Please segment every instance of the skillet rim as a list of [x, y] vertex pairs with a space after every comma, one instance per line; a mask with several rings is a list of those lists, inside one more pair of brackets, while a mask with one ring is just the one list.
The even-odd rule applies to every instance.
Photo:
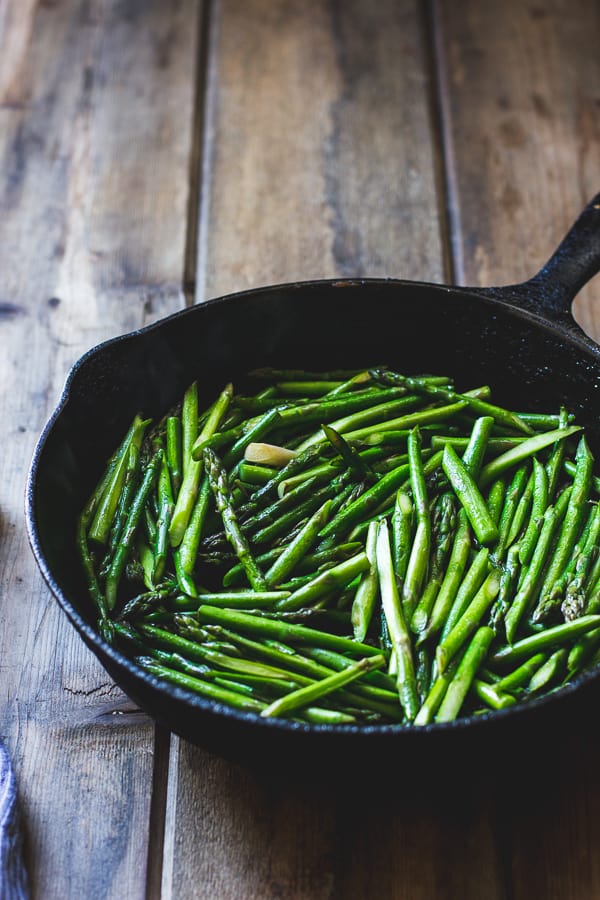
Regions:
[[[529, 283], [486, 288], [448, 285], [440, 283], [383, 277], [358, 276], [303, 280], [254, 287], [215, 297], [174, 312], [140, 328], [113, 336], [93, 346], [82, 354], [69, 369], [59, 400], [36, 442], [27, 476], [25, 495], [25, 512], [28, 540], [38, 567], [48, 588], [73, 626], [104, 667], [106, 657], [112, 666], [109, 674], [128, 697], [131, 692], [112, 674], [115, 668], [153, 691], [187, 704], [203, 713], [264, 729], [265, 735], [271, 731], [315, 735], [346, 735], [361, 738], [374, 735], [387, 739], [424, 740], [417, 735], [462, 733], [467, 729], [480, 734], [490, 728], [501, 727], [504, 722], [513, 722], [546, 709], [549, 704], [563, 708], [573, 695], [600, 679], [600, 666], [583, 672], [570, 682], [550, 692], [507, 708], [445, 722], [432, 722], [420, 727], [404, 724], [368, 725], [324, 725], [304, 723], [282, 718], [264, 718], [253, 712], [235, 709], [163, 681], [140, 668], [103, 638], [82, 616], [59, 584], [44, 554], [38, 529], [36, 502], [38, 474], [45, 447], [54, 427], [69, 403], [72, 387], [88, 360], [121, 343], [141, 339], [177, 319], [201, 314], [200, 310], [247, 297], [281, 292], [323, 288], [363, 288], [372, 285], [400, 288], [422, 288], [474, 300], [525, 320], [565, 341], [579, 345], [578, 349], [596, 357], [595, 362], [600, 368], [600, 347], [579, 326], [570, 314], [552, 316], [541, 304], [536, 307], [536, 291], [529, 289]], [[143, 710], [154, 720], [155, 716], [145, 704]]]

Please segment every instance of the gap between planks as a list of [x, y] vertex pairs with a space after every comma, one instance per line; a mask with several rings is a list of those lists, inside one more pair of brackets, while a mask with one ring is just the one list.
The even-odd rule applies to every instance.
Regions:
[[199, 301], [198, 293], [199, 249], [205, 242], [202, 238], [208, 200], [207, 193], [210, 182], [210, 139], [209, 130], [212, 112], [211, 74], [214, 70], [215, 24], [217, 18], [215, 11], [216, 0], [202, 0], [197, 25], [197, 47], [192, 129], [193, 134], [189, 177], [190, 188], [188, 200], [183, 289], [187, 308]]
[[452, 166], [450, 156], [452, 149], [448, 136], [446, 117], [447, 110], [444, 101], [445, 78], [447, 70], [440, 52], [441, 48], [437, 32], [437, 21], [433, 4], [434, 0], [428, 0], [418, 5], [423, 51], [428, 78], [427, 88], [428, 92], [429, 114], [433, 146], [434, 177], [438, 202], [438, 215], [444, 282], [448, 284], [456, 284], [455, 236], [459, 224], [452, 213], [454, 192], [451, 192], [451, 180]]

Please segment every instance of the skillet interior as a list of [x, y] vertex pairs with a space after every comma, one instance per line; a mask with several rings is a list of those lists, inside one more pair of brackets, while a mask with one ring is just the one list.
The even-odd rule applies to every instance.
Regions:
[[148, 329], [111, 341], [90, 352], [74, 367], [58, 410], [41, 438], [33, 461], [28, 491], [28, 516], [31, 542], [45, 578], [75, 626], [121, 687], [157, 720], [191, 740], [225, 753], [269, 760], [294, 757], [337, 758], [350, 739], [361, 753], [396, 754], [401, 739], [403, 752], [436, 752], [440, 742], [455, 742], [475, 733], [489, 737], [516, 724], [537, 734], [545, 718], [555, 722], [558, 711], [575, 712], [598, 680], [593, 674], [584, 676], [576, 693], [570, 688], [528, 705], [476, 719], [418, 729], [305, 726], [227, 710], [156, 682], [102, 642], [91, 626], [94, 620], [74, 546], [75, 520], [110, 454], [136, 411], [157, 418], [179, 399], [191, 380], [198, 377], [201, 401], [209, 402], [228, 380], [238, 387], [245, 372], [257, 365], [321, 369], [386, 363], [403, 372], [451, 373], [459, 389], [490, 383], [495, 400], [521, 410], [554, 410], [564, 403], [589, 430], [590, 443], [597, 456], [600, 449], [597, 390], [600, 384], [600, 351], [592, 343], [548, 321], [486, 296], [433, 285], [370, 279], [350, 282], [316, 282], [260, 289], [216, 300], [176, 315]]

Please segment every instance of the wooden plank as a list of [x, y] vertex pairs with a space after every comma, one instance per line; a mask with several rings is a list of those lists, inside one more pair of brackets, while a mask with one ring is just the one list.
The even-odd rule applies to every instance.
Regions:
[[[447, 153], [450, 213], [453, 225], [455, 266], [458, 283], [487, 285], [513, 283], [529, 278], [546, 260], [584, 205], [597, 193], [600, 164], [600, 58], [597, 51], [600, 32], [600, 8], [594, 0], [563, 0], [526, 4], [513, 0], [500, 4], [461, 0], [450, 5], [436, 2], [443, 111]], [[597, 284], [581, 292], [574, 306], [575, 317], [591, 335], [600, 338], [600, 310]]]
[[60, 393], [68, 368], [84, 350], [99, 341], [181, 307], [193, 118], [197, 1], [69, 2], [0, 4], [3, 52], [0, 73], [0, 321], [3, 342], [0, 357], [0, 405], [5, 434], [0, 504], [3, 554], [0, 559], [1, 599], [1, 731], [15, 763], [25, 820], [33, 895], [47, 897], [146, 897], [146, 875], [155, 729], [111, 682], [62, 615], [41, 580], [28, 549], [23, 520], [23, 483], [35, 440]]
[[320, 0], [281, 2], [224, 0], [214, 26], [215, 52], [209, 101], [211, 142], [208, 151], [198, 277], [198, 299], [268, 283], [328, 276], [365, 274], [437, 280], [442, 279], [442, 257], [433, 168], [426, 76], [413, 3], [380, 3], [370, 12], [357, 2], [333, 5], [332, 11]]
[[[592, 0], [527, 4], [512, 0], [501, 4], [462, 0], [453, 4], [435, 3], [435, 11], [451, 217], [453, 221], [455, 269], [460, 283], [495, 284], [527, 279], [550, 253], [585, 203], [597, 192], [600, 163], [599, 117], [600, 93], [600, 59], [597, 48], [600, 31], [600, 7]], [[517, 787], [500, 797], [497, 822], [511, 884], [509, 890], [511, 898], [590, 898], [600, 895], [600, 872], [593, 849], [600, 839], [597, 815], [600, 793], [594, 743], [575, 735], [560, 767], [543, 778], [536, 776], [536, 760], [523, 771]], [[582, 326], [598, 340], [600, 336], [599, 283], [597, 279], [577, 298], [573, 312]]]
[[[381, 274], [441, 280], [443, 271], [432, 131], [428, 111], [428, 82], [416, 2], [397, 2], [326, 4], [318, 0], [224, 0], [212, 25], [203, 215], [201, 221], [197, 299], [258, 284], [314, 276]], [[401, 804], [379, 808], [350, 788], [312, 790], [274, 781], [225, 762], [182, 741], [172, 741], [162, 897], [308, 898], [380, 896], [406, 898], [503, 896], [494, 839], [486, 825], [486, 810], [478, 800], [457, 821], [436, 811], [407, 809]]]

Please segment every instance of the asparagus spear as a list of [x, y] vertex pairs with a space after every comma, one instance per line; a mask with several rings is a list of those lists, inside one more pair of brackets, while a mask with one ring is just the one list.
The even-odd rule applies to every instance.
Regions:
[[490, 660], [494, 664], [512, 664], [520, 661], [540, 651], [566, 644], [568, 641], [576, 639], [600, 626], [600, 615], [586, 615], [567, 623], [549, 628], [526, 637], [510, 646], [503, 647], [494, 653]]
[[[358, 541], [344, 543], [328, 550], [309, 553], [297, 562], [297, 569], [299, 573], [313, 573], [323, 566], [348, 558], [361, 550], [362, 544]], [[246, 582], [244, 570], [241, 564], [237, 563], [224, 574], [222, 583], [224, 588], [232, 587]], [[256, 556], [256, 562], [261, 566], [273, 564], [285, 550], [287, 545], [279, 545], [264, 553]]]
[[296, 508], [301, 501], [314, 494], [316, 478], [308, 478], [292, 490], [265, 507], [252, 516], [243, 520], [243, 531], [249, 535], [273, 523], [287, 511]]
[[499, 710], [514, 705], [517, 701], [516, 697], [509, 693], [498, 690], [497, 685], [491, 685], [480, 679], [475, 678], [472, 684], [473, 689], [479, 698], [493, 710]]
[[411, 722], [416, 715], [419, 707], [410, 637], [398, 591], [393, 570], [388, 528], [384, 519], [379, 525], [376, 544], [376, 557], [382, 604], [398, 669], [397, 676], [398, 694], [407, 719]]
[[[332, 519], [335, 508], [345, 501], [353, 492], [355, 487], [352, 483], [348, 484], [348, 472], [343, 472], [327, 485], [314, 492], [300, 504], [285, 512], [272, 522], [263, 526], [253, 533], [251, 541], [255, 544], [268, 544], [289, 534], [289, 529], [295, 526], [316, 510], [327, 500], [331, 500], [330, 519]], [[324, 525], [320, 533], [328, 526]]]
[[191, 576], [195, 567], [198, 553], [198, 549], [202, 535], [202, 530], [208, 513], [211, 494], [210, 481], [205, 475], [201, 482], [192, 512], [179, 547], [175, 552], [180, 561], [182, 571]]
[[533, 554], [530, 565], [526, 571], [522, 582], [505, 616], [505, 628], [508, 641], [512, 643], [524, 614], [528, 611], [543, 574], [551, 544], [557, 527], [557, 516], [555, 508], [552, 506], [547, 508], [543, 518], [543, 524]]
[[489, 548], [482, 547], [475, 555], [459, 586], [443, 626], [441, 634], [441, 641], [443, 641], [454, 627], [480, 589], [488, 574], [489, 568]]
[[333, 427], [323, 424], [322, 429], [327, 438], [345, 463], [362, 480], [372, 483], [377, 481], [377, 477], [373, 470], [364, 460], [357, 451], [348, 444], [341, 435]]
[[[566, 450], [566, 438], [560, 438], [554, 445], [545, 467], [545, 471], [547, 476], [547, 489], [550, 500], [553, 500], [557, 487]], [[562, 429], [567, 428], [569, 423], [569, 417], [565, 408], [561, 406], [558, 422], [558, 427]]]
[[561, 610], [566, 620], [574, 619], [583, 613], [586, 602], [584, 587], [591, 564], [597, 553], [600, 530], [600, 507], [597, 503], [592, 506], [587, 523], [582, 534], [573, 551], [571, 558], [562, 576], [555, 584], [550, 595], [552, 601], [563, 598], [561, 605]]
[[456, 495], [464, 508], [477, 539], [482, 544], [487, 545], [493, 543], [498, 537], [498, 529], [477, 486], [468, 469], [461, 461], [451, 445], [446, 445], [443, 452], [442, 466]]
[[280, 621], [259, 618], [249, 613], [228, 609], [221, 609], [202, 603], [196, 612], [200, 623], [217, 624], [240, 629], [243, 633], [278, 639], [283, 641], [333, 649], [359, 656], [377, 655], [380, 651], [375, 647], [340, 636], [303, 626]]
[[158, 582], [163, 574], [166, 565], [168, 546], [168, 535], [171, 518], [174, 507], [173, 495], [167, 460], [164, 454], [160, 466], [158, 478], [159, 517], [157, 523], [157, 533], [154, 551], [153, 579]]
[[500, 574], [494, 570], [489, 574], [481, 587], [465, 611], [449, 633], [439, 644], [436, 651], [436, 659], [439, 670], [443, 672], [448, 663], [474, 632], [480, 623], [483, 616], [489, 608], [498, 594], [500, 586]]
[[577, 467], [567, 509], [556, 547], [543, 581], [538, 602], [533, 614], [534, 623], [540, 621], [552, 610], [554, 604], [551, 598], [552, 587], [560, 575], [579, 536], [586, 510], [586, 504], [590, 495], [593, 459], [584, 437], [579, 442], [576, 457]]
[[248, 543], [239, 526], [234, 508], [231, 499], [227, 475], [215, 453], [209, 448], [204, 449], [204, 462], [210, 485], [214, 495], [218, 511], [221, 515], [226, 535], [245, 570], [251, 585], [257, 590], [266, 590], [268, 586], [266, 579], [258, 567], [253, 557]]
[[340, 590], [353, 581], [355, 577], [368, 569], [370, 565], [366, 552], [362, 552], [321, 573], [293, 593], [287, 598], [277, 603], [277, 609], [284, 611], [295, 610], [312, 604], [323, 597]]
[[[458, 513], [456, 530], [449, 561], [432, 610], [425, 629], [421, 634], [418, 643], [422, 643], [441, 630], [446, 622], [455, 600], [457, 592], [461, 584], [471, 547], [471, 533], [466, 514], [464, 510]], [[487, 567], [487, 551], [484, 563]]]
[[422, 438], [417, 427], [410, 434], [408, 443], [410, 474], [410, 481], [415, 505], [417, 525], [407, 566], [406, 573], [402, 587], [402, 604], [405, 617], [410, 621], [419, 597], [421, 588], [427, 573], [431, 541], [431, 525], [425, 477], [421, 455]]
[[538, 460], [534, 458], [532, 475], [533, 479], [532, 503], [529, 521], [522, 539], [519, 543], [519, 560], [523, 566], [530, 562], [538, 537], [542, 518], [548, 504], [548, 500], [551, 495], [549, 481], [546, 469]]
[[417, 633], [425, 631], [434, 604], [445, 574], [445, 566], [454, 535], [455, 507], [453, 496], [449, 493], [441, 495], [439, 525], [434, 527], [435, 543], [431, 558], [429, 578], [418, 603], [411, 620], [411, 629]]
[[495, 480], [489, 489], [486, 503], [491, 516], [494, 522], [499, 523], [504, 502], [506, 493], [506, 486], [503, 478], [500, 477]]
[[169, 416], [166, 422], [166, 457], [174, 495], [178, 494], [181, 485], [182, 477], [182, 446], [181, 421], [178, 416]]
[[514, 412], [502, 408], [465, 394], [461, 394], [445, 386], [418, 383], [415, 379], [384, 370], [370, 370], [374, 378], [388, 384], [399, 384], [420, 392], [424, 393], [433, 398], [440, 398], [446, 401], [466, 400], [469, 407], [482, 416], [493, 418], [498, 423], [526, 434], [533, 432], [531, 427]]
[[[239, 461], [250, 444], [255, 443], [270, 433], [281, 418], [279, 407], [268, 411], [254, 422], [252, 426], [239, 437], [223, 457], [223, 464], [228, 467]], [[211, 436], [210, 434], [201, 434], [193, 449], [194, 458], [201, 459], [200, 454]]]
[[[475, 420], [471, 433], [463, 453], [462, 462], [469, 472], [473, 479], [477, 479], [482, 466], [486, 451], [490, 443], [490, 435], [494, 425], [494, 418], [491, 416], [482, 416]], [[449, 443], [452, 445], [452, 438]]]
[[436, 722], [446, 722], [451, 721], [457, 717], [479, 668], [485, 659], [492, 641], [495, 635], [493, 629], [484, 626], [478, 629], [474, 635], [449, 685], [436, 717]]
[[526, 688], [528, 693], [538, 693], [543, 690], [547, 689], [550, 684], [558, 679], [564, 671], [567, 662], [568, 650], [563, 647], [553, 652], [537, 671], [532, 676]]
[[181, 421], [182, 431], [181, 435], [182, 439], [182, 470], [184, 482], [191, 462], [191, 451], [198, 434], [198, 387], [195, 380], [186, 390], [183, 397]]
[[360, 642], [364, 641], [369, 627], [378, 595], [378, 582], [376, 556], [376, 547], [378, 527], [378, 523], [374, 521], [369, 524], [365, 550], [369, 563], [369, 568], [363, 573], [354, 597], [351, 615], [355, 639]]
[[518, 666], [511, 672], [496, 681], [495, 686], [498, 691], [503, 691], [510, 692], [515, 691], [527, 684], [532, 676], [546, 660], [547, 655], [544, 651], [533, 655]]
[[408, 564], [412, 539], [413, 519], [414, 507], [410, 496], [400, 488], [397, 492], [391, 521], [392, 527], [392, 556], [394, 570], [399, 591], [402, 590]]
[[[98, 614], [98, 627], [101, 634], [108, 643], [112, 643], [114, 636], [113, 624], [110, 622], [106, 600], [98, 582], [92, 556], [89, 547], [87, 537], [87, 530], [95, 508], [108, 479], [106, 477], [100, 483], [92, 495], [78, 519], [76, 533], [76, 542], [85, 575], [88, 592]], [[108, 476], [110, 476], [110, 465], [107, 469]]]
[[331, 505], [331, 500], [328, 500], [312, 515], [294, 538], [272, 564], [265, 574], [265, 579], [268, 585], [275, 585], [282, 582], [297, 566], [315, 542], [320, 531], [327, 519]]
[[374, 657], [364, 658], [348, 666], [345, 671], [333, 674], [319, 682], [290, 693], [269, 705], [269, 706], [260, 713], [264, 717], [286, 714], [300, 707], [305, 706], [313, 701], [329, 694], [348, 684], [361, 676], [365, 673], [381, 667], [385, 662], [384, 656], [380, 655]]
[[[405, 396], [394, 388], [392, 398], [374, 405], [368, 397], [359, 402], [349, 394], [345, 399], [320, 404], [311, 415], [311, 411], [303, 412], [303, 417], [306, 421], [311, 416], [312, 422], [322, 424], [327, 421], [338, 433], [343, 434], [347, 439], [357, 437], [359, 432], [369, 434], [384, 422], [386, 428], [395, 428], [398, 419], [393, 417], [393, 413], [404, 413], [420, 407], [422, 403], [419, 397], [413, 394]], [[303, 451], [324, 438], [320, 429], [303, 441], [297, 449]], [[293, 421], [290, 413], [287, 417], [287, 422]], [[341, 411], [349, 414], [338, 417]], [[297, 412], [295, 419], [300, 418]]]
[[[203, 441], [214, 434], [227, 411], [233, 392], [233, 386], [228, 383], [215, 402], [197, 440], [197, 410], [194, 416], [193, 391], [192, 398], [188, 404], [189, 419], [183, 421], [183, 463], [184, 473], [183, 482], [178, 495], [169, 530], [169, 538], [172, 547], [178, 547], [182, 540], [190, 518], [196, 498], [202, 469], [202, 460], [196, 460], [193, 456], [193, 449], [199, 441]], [[193, 430], [194, 420], [196, 425], [195, 431]], [[184, 399], [184, 414], [185, 412], [185, 397]]]
[[138, 656], [137, 661], [140, 666], [150, 674], [160, 679], [171, 683], [179, 687], [207, 698], [234, 708], [260, 713], [265, 707], [265, 703], [249, 697], [245, 697], [238, 692], [216, 685], [211, 682], [167, 667], [155, 661]]
[[456, 672], [458, 666], [458, 662], [451, 662], [444, 673], [438, 673], [431, 685], [429, 691], [422, 704], [414, 720], [414, 725], [419, 726], [423, 726], [432, 722], [442, 703], [449, 686]]
[[330, 520], [320, 533], [322, 538], [332, 538], [330, 545], [341, 536], [347, 534], [351, 527], [374, 511], [381, 503], [394, 494], [400, 485], [405, 483], [409, 475], [409, 465], [404, 463], [382, 477], [378, 482], [370, 488], [357, 500]]
[[[416, 427], [421, 427], [433, 423], [446, 421], [464, 410], [468, 405], [467, 400], [461, 401], [445, 406], [429, 407], [392, 419], [388, 419], [385, 423], [386, 429], [392, 430], [397, 429], [407, 429], [411, 430]], [[344, 432], [346, 440], [355, 440], [368, 438], [375, 428], [372, 424], [364, 427]]]
[[121, 492], [127, 468], [129, 449], [132, 443], [140, 450], [144, 433], [149, 421], [136, 416], [128, 432], [114, 457], [114, 462], [110, 467], [111, 471], [101, 495], [97, 500], [88, 532], [89, 539], [95, 542], [103, 544], [107, 542]]
[[140, 468], [140, 449], [133, 440], [129, 447], [123, 484], [109, 538], [107, 555], [109, 564], [122, 533], [133, 497], [138, 484]]
[[140, 486], [132, 503], [125, 525], [124, 529], [116, 549], [106, 580], [106, 602], [108, 609], [112, 610], [116, 603], [118, 585], [131, 551], [136, 531], [139, 525], [146, 501], [153, 487], [163, 455], [163, 451], [159, 449], [147, 467]]
[[506, 493], [504, 505], [500, 516], [498, 541], [493, 548], [492, 554], [497, 563], [501, 563], [508, 548], [512, 544], [520, 530], [533, 492], [533, 478], [529, 476], [529, 470], [527, 465], [522, 465], [516, 470]]
[[565, 439], [581, 430], [581, 426], [571, 426], [564, 428], [554, 429], [544, 433], [535, 435], [521, 443], [516, 447], [500, 455], [483, 467], [481, 474], [481, 485], [485, 486], [513, 466], [533, 456], [540, 451], [559, 440]]

